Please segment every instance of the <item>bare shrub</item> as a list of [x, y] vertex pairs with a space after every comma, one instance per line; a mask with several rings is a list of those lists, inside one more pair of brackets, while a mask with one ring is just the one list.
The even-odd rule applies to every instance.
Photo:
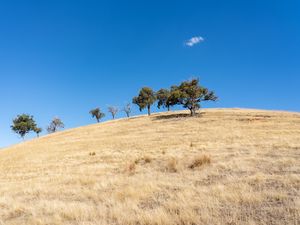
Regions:
[[115, 118], [115, 117], [118, 111], [119, 111], [118, 107], [113, 106], [109, 106], [108, 109], [108, 110], [111, 114], [113, 118], [114, 120]]

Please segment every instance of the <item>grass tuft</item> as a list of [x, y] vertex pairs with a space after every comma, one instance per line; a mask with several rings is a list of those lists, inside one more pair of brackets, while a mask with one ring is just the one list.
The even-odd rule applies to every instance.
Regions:
[[169, 173], [170, 172], [175, 173], [179, 171], [178, 164], [178, 160], [176, 158], [172, 158], [168, 161], [166, 169]]
[[188, 167], [191, 169], [193, 169], [204, 166], [204, 165], [211, 164], [211, 157], [208, 155], [203, 155], [199, 156], [193, 160], [193, 161]]

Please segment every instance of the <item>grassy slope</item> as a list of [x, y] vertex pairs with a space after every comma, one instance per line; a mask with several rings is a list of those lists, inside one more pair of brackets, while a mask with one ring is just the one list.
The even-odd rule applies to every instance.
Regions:
[[[175, 112], [118, 120], [79, 128], [51, 135], [15, 146], [0, 152], [0, 224], [8, 225], [13, 224], [79, 224], [83, 225], [98, 224], [213, 224], [300, 224], [300, 113], [229, 109], [202, 110], [202, 115], [196, 118], [187, 117], [187, 112]], [[204, 155], [210, 158], [212, 162], [190, 169], [196, 158], [201, 164]], [[92, 151], [97, 155], [91, 156]]]

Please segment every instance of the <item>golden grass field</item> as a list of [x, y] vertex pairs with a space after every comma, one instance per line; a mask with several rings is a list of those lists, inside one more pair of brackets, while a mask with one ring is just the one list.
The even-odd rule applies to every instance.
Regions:
[[0, 152], [0, 225], [37, 225], [41, 224], [54, 225], [104, 225], [108, 224], [117, 225], [216, 225], [291, 224], [300, 225], [300, 113], [234, 109], [209, 109], [201, 111], [201, 115], [191, 119], [187, 111], [181, 111], [122, 119], [83, 127], [53, 134], [8, 148]]

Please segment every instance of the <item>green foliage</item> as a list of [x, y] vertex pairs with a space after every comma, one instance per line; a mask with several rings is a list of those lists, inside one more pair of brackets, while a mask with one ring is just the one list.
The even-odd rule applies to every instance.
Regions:
[[173, 106], [177, 104], [180, 104], [180, 100], [179, 102], [181, 95], [182, 97], [182, 94], [179, 88], [177, 87], [179, 86], [173, 85], [171, 88], [170, 95], [168, 101], [170, 106]]
[[33, 116], [26, 114], [20, 114], [22, 115], [18, 115], [13, 121], [13, 123], [11, 127], [11, 128], [14, 132], [18, 134], [24, 139], [25, 135], [31, 131], [33, 131], [35, 130], [37, 125], [36, 124], [33, 118]]
[[33, 131], [37, 134], [37, 137], [39, 137], [39, 135], [43, 130], [43, 129], [38, 127], [34, 127]]
[[47, 129], [48, 133], [54, 133], [60, 128], [64, 128], [64, 124], [61, 120], [61, 119], [56, 117], [56, 118], [53, 119]]
[[200, 103], [203, 101], [216, 101], [217, 97], [213, 91], [210, 91], [206, 88], [199, 85], [199, 79], [193, 79], [191, 80], [182, 82], [179, 87], [174, 86], [173, 89], [174, 100], [179, 104], [183, 105], [184, 108], [188, 108], [191, 112], [192, 117], [196, 114], [196, 110], [197, 110], [201, 107]]
[[100, 108], [94, 108], [96, 109], [92, 109], [89, 113], [93, 116], [91, 117], [96, 118], [96, 119], [99, 124], [100, 120], [106, 115], [102, 112], [101, 112]]
[[158, 101], [158, 103], [157, 107], [160, 109], [162, 107], [169, 109], [167, 110], [169, 111], [172, 104], [170, 97], [171, 97], [171, 92], [167, 89], [160, 89], [160, 90], [156, 92], [156, 97]]
[[135, 104], [139, 106], [139, 110], [141, 111], [146, 108], [148, 109], [148, 115], [152, 114], [151, 113], [150, 109], [152, 104], [156, 101], [156, 97], [155, 93], [151, 88], [147, 87], [143, 87], [140, 91], [138, 96], [133, 98], [133, 104]]

